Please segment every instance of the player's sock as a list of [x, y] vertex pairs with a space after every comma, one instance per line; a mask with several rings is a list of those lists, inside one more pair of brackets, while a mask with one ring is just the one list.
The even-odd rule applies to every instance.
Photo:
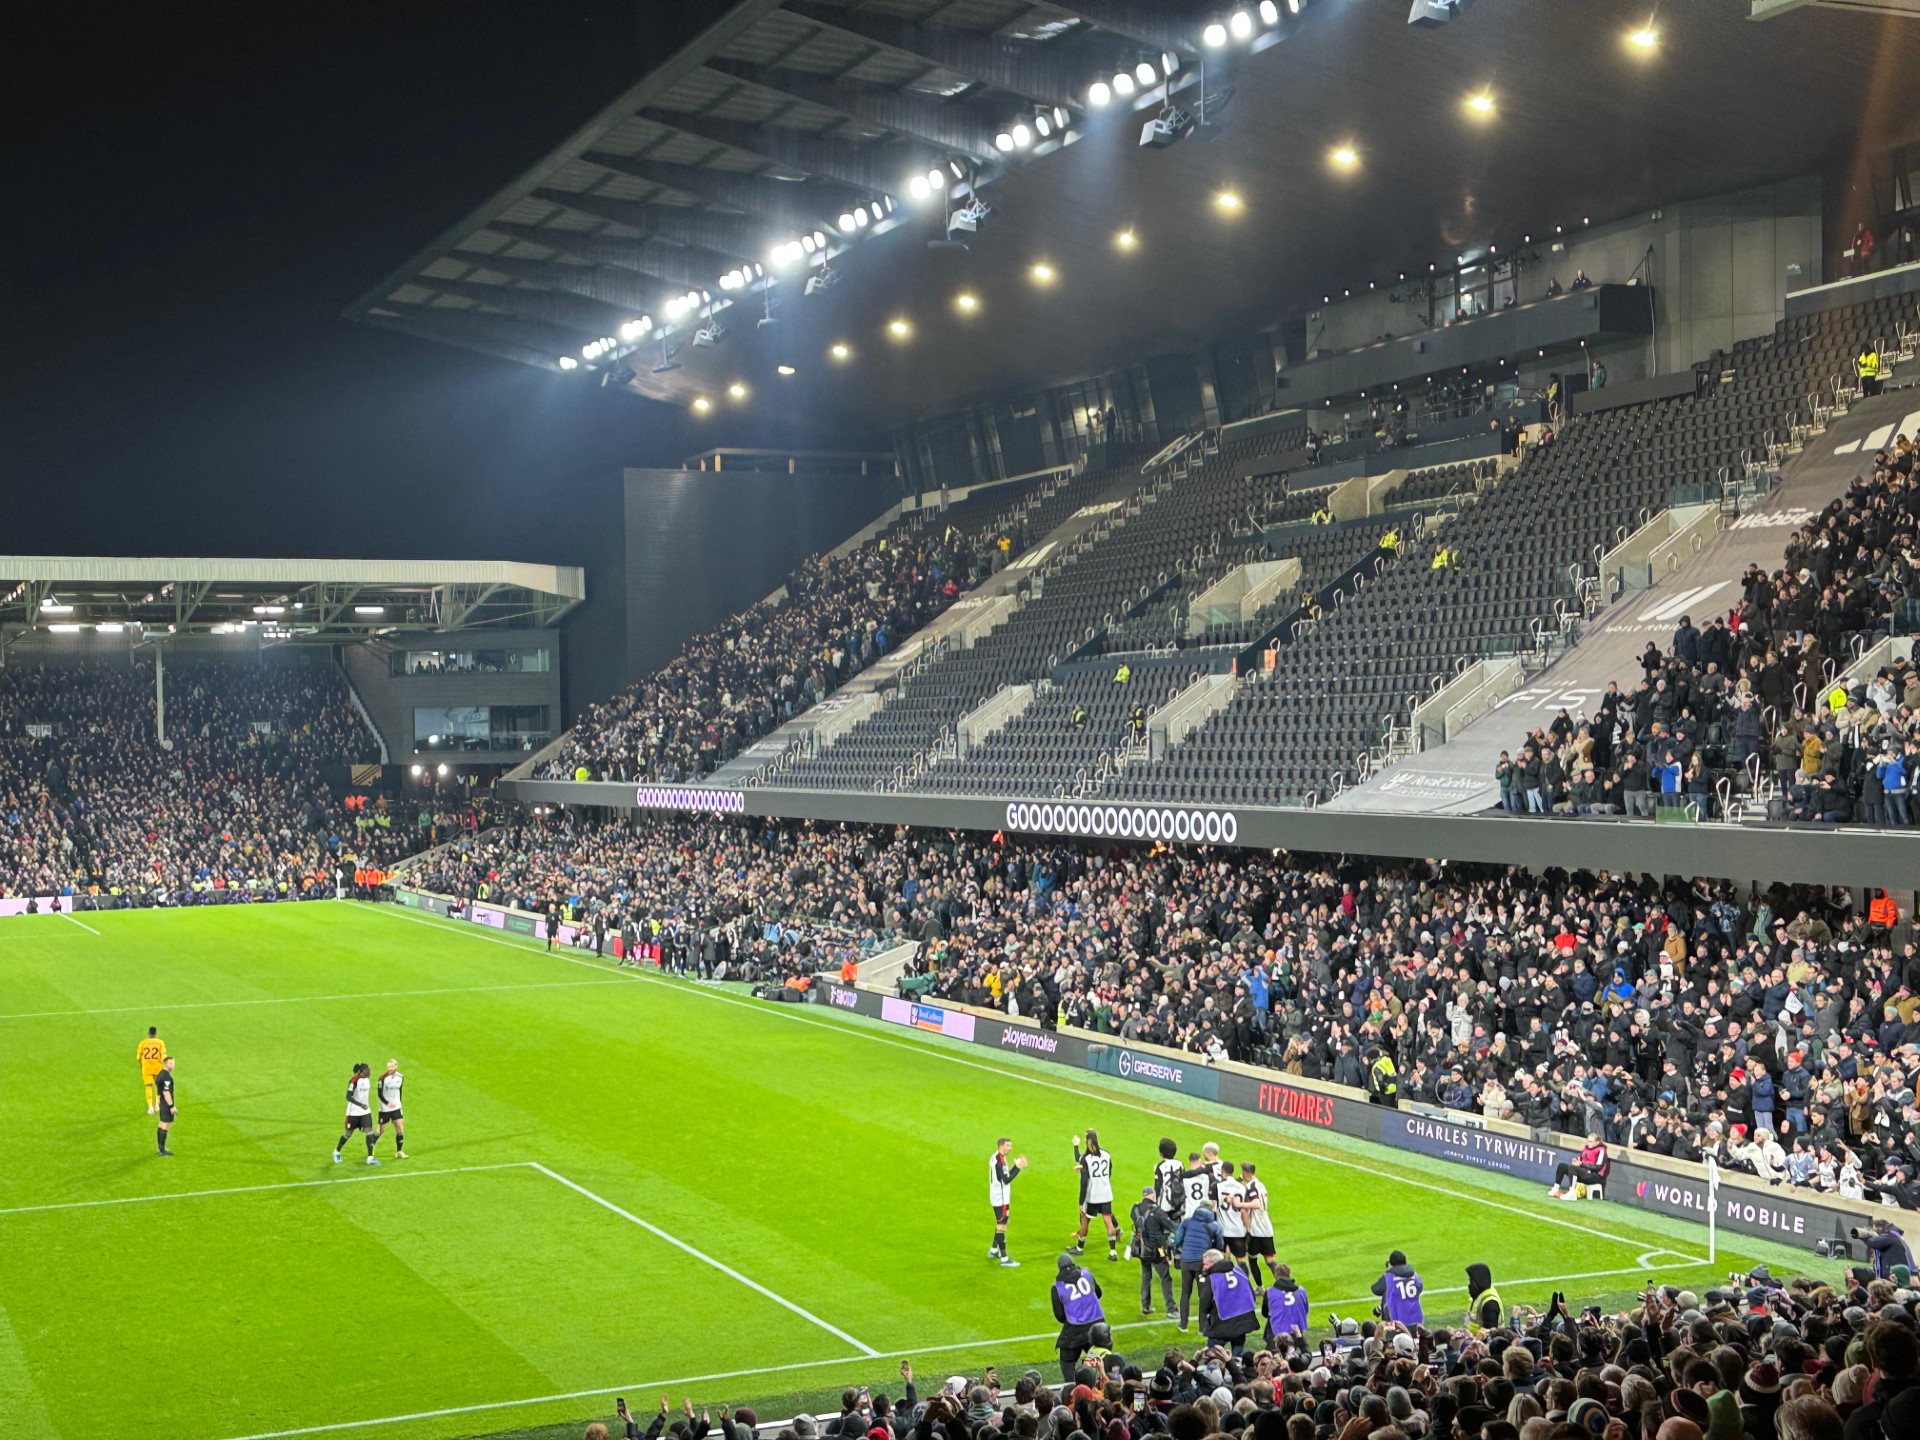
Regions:
[[164, 1152], [167, 1148], [167, 1130], [163, 1127], [156, 1127], [157, 1148], [159, 1152]]

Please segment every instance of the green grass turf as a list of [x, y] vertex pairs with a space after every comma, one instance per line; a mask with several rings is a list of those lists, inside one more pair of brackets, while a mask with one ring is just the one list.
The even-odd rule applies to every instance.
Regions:
[[[1069, 1137], [1091, 1124], [1118, 1158], [1117, 1195], [1137, 1196], [1162, 1133], [1260, 1163], [1282, 1248], [1317, 1307], [1359, 1310], [1388, 1248], [1403, 1247], [1428, 1279], [1433, 1321], [1454, 1316], [1468, 1261], [1490, 1261], [1510, 1302], [1540, 1302], [1559, 1276], [1570, 1295], [1623, 1302], [1649, 1278], [1705, 1287], [1722, 1271], [1763, 1259], [1792, 1272], [1812, 1257], [1739, 1238], [1709, 1270], [1699, 1229], [1605, 1204], [1557, 1206], [1534, 1187], [962, 1043], [543, 952], [535, 943], [398, 911], [332, 903], [109, 914], [0, 920], [0, 1082], [11, 1144], [0, 1195], [0, 1431], [29, 1439], [102, 1436], [135, 1419], [143, 1433], [210, 1439], [305, 1432], [420, 1437], [561, 1436], [611, 1412], [613, 1394], [755, 1404], [771, 1415], [858, 1382], [898, 1392], [898, 1359], [911, 1356], [924, 1382], [987, 1365], [1052, 1369], [1047, 1281], [1075, 1211]], [[331, 1164], [350, 1065], [392, 1056], [407, 1070], [410, 1159]], [[151, 1022], [178, 1058], [177, 1159], [157, 1159], [132, 1052]], [[1016, 1191], [1011, 1245], [1022, 1270], [987, 1264], [986, 1159], [1001, 1132], [1033, 1160]], [[1095, 1259], [1122, 1347], [1144, 1354], [1179, 1338], [1165, 1321], [1138, 1322], [1134, 1265]]]

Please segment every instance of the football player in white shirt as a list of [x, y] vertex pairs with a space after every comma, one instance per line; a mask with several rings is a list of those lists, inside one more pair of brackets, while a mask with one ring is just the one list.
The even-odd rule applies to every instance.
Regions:
[[1216, 1211], [1228, 1253], [1237, 1261], [1245, 1260], [1247, 1252], [1247, 1230], [1244, 1206], [1245, 1192], [1231, 1165], [1223, 1165], [1216, 1187]]
[[1162, 1210], [1176, 1223], [1184, 1216], [1181, 1183], [1184, 1169], [1177, 1157], [1177, 1144], [1172, 1138], [1162, 1138], [1158, 1146], [1159, 1159], [1154, 1169], [1153, 1182], [1154, 1197]]
[[1213, 1209], [1217, 1182], [1213, 1168], [1205, 1163], [1200, 1153], [1190, 1153], [1187, 1167], [1180, 1173], [1180, 1190], [1182, 1198], [1181, 1219], [1191, 1217], [1202, 1205]]
[[1275, 1249], [1272, 1219], [1268, 1206], [1268, 1193], [1263, 1182], [1256, 1177], [1255, 1164], [1244, 1161], [1240, 1166], [1244, 1213], [1246, 1217], [1246, 1246], [1249, 1274], [1256, 1288], [1262, 1285], [1261, 1260], [1264, 1256], [1270, 1270], [1274, 1266]]
[[404, 1147], [404, 1121], [402, 1105], [402, 1090], [405, 1082], [396, 1059], [389, 1059], [383, 1075], [377, 1083], [378, 1109], [378, 1129], [373, 1137], [376, 1145], [390, 1123], [396, 1132], [395, 1158], [406, 1159]]
[[1012, 1157], [1012, 1140], [1002, 1136], [998, 1141], [995, 1153], [990, 1157], [989, 1178], [990, 1203], [994, 1217], [994, 1233], [988, 1257], [1006, 1268], [1016, 1268], [1020, 1263], [1007, 1257], [1005, 1236], [1010, 1210], [1011, 1186], [1028, 1162], [1025, 1156]]
[[333, 1161], [337, 1164], [342, 1162], [342, 1150], [354, 1133], [362, 1133], [366, 1144], [366, 1163], [371, 1166], [380, 1164], [373, 1153], [376, 1138], [373, 1128], [370, 1102], [372, 1085], [370, 1064], [361, 1061], [355, 1065], [346, 1092], [346, 1100], [344, 1129], [333, 1152]]
[[1111, 1185], [1113, 1162], [1111, 1155], [1100, 1147], [1096, 1131], [1089, 1129], [1085, 1133], [1085, 1152], [1081, 1148], [1081, 1136], [1072, 1137], [1075, 1164], [1080, 1176], [1079, 1222], [1072, 1249], [1075, 1256], [1083, 1253], [1090, 1217], [1096, 1215], [1103, 1217], [1108, 1237], [1110, 1261], [1118, 1261], [1119, 1226], [1113, 1211], [1113, 1197]]

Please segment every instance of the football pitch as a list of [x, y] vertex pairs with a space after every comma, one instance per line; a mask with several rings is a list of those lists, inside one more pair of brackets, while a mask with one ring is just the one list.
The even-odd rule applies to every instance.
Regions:
[[[757, 1403], [764, 1417], [852, 1382], [897, 1395], [899, 1360], [912, 1359], [923, 1386], [992, 1363], [1056, 1375], [1047, 1284], [1076, 1217], [1070, 1137], [1092, 1125], [1116, 1159], [1116, 1209], [1139, 1197], [1162, 1135], [1256, 1163], [1270, 1190], [1279, 1251], [1314, 1298], [1314, 1317], [1364, 1312], [1388, 1249], [1402, 1248], [1427, 1280], [1429, 1324], [1457, 1319], [1468, 1262], [1488, 1261], [1508, 1303], [1543, 1304], [1550, 1289], [1621, 1304], [1651, 1281], [1704, 1287], [1761, 1259], [1795, 1273], [1813, 1257], [1733, 1236], [1710, 1269], [1700, 1228], [1604, 1204], [1553, 1204], [1540, 1189], [1036, 1061], [692, 982], [642, 975], [517, 938], [394, 909], [329, 902], [0, 919], [0, 1086], [8, 1154], [0, 1175], [0, 1433], [23, 1440], [138, 1432], [173, 1437], [574, 1435], [624, 1394], [644, 1416], [663, 1392], [704, 1403]], [[351, 1065], [395, 1058], [407, 1076], [408, 1157], [368, 1168], [358, 1140], [332, 1164]], [[1163, 1319], [1139, 1319], [1136, 1266], [1088, 1243], [1120, 1348], [1147, 1353], [1183, 1338]], [[133, 1052], [152, 1024], [177, 1058], [176, 1159], [158, 1158]], [[1014, 1192], [1010, 1270], [988, 1263], [987, 1159], [1001, 1133], [1032, 1161]]]

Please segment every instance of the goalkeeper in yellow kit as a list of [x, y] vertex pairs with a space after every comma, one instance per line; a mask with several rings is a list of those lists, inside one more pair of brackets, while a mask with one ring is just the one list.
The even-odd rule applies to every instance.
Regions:
[[157, 1027], [150, 1026], [146, 1037], [141, 1040], [137, 1048], [137, 1056], [145, 1097], [147, 1113], [154, 1114], [158, 1109], [155, 1080], [168, 1054], [165, 1044], [157, 1035]]

